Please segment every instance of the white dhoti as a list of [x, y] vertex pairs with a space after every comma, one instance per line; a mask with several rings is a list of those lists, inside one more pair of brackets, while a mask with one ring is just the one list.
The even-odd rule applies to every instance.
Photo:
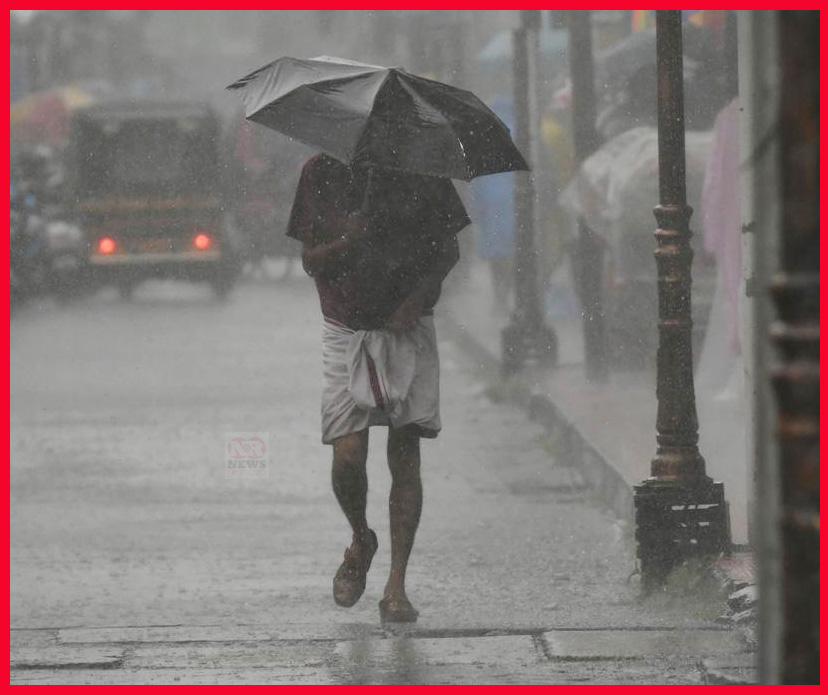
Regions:
[[411, 425], [419, 426], [423, 437], [435, 437], [441, 428], [439, 409], [439, 361], [433, 317], [420, 317], [409, 331], [399, 334], [384, 329], [355, 331], [327, 319], [324, 323], [323, 342], [324, 387], [322, 401], [322, 441], [327, 445], [342, 436], [363, 430], [374, 425], [389, 425], [395, 428]]

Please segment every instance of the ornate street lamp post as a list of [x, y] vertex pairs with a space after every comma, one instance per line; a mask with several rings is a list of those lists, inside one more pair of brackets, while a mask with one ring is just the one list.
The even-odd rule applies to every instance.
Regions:
[[655, 256], [658, 270], [659, 342], [657, 361], [657, 453], [651, 464], [651, 477], [634, 488], [637, 543], [644, 591], [648, 592], [662, 584], [672, 567], [692, 555], [710, 555], [728, 551], [730, 545], [729, 518], [722, 485], [706, 476], [704, 460], [698, 450], [698, 428], [693, 375], [691, 301], [691, 266], [693, 254], [690, 244], [689, 220], [692, 213], [686, 198], [681, 11], [657, 11], [658, 120], [659, 136], [659, 204], [654, 211], [657, 223]]

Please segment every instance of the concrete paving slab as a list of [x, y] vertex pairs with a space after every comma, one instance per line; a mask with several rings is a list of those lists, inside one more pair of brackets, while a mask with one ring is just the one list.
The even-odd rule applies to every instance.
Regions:
[[547, 656], [553, 659], [584, 660], [595, 659], [632, 659], [659, 656], [710, 656], [745, 652], [745, 646], [740, 636], [731, 630], [576, 630], [568, 631], [556, 630], [543, 633]]
[[542, 685], [579, 684], [701, 684], [701, 675], [692, 663], [667, 664], [634, 660], [617, 662], [561, 662], [534, 665], [513, 673], [503, 667], [475, 665], [432, 666], [422, 671], [397, 671], [392, 665], [378, 666], [368, 672], [351, 673], [348, 680], [340, 669], [274, 668], [259, 668], [246, 670], [230, 668], [203, 669], [75, 670], [69, 669], [12, 671], [11, 684], [106, 684], [121, 685], [144, 684], [196, 685], [223, 684], [428, 684], [532, 684]]
[[364, 638], [383, 635], [379, 625], [373, 626], [362, 624], [283, 624], [274, 626], [256, 625], [191, 625], [70, 628], [57, 630], [57, 640], [62, 643], [104, 643], [205, 642], [240, 642], [286, 640], [323, 640]]
[[76, 628], [60, 629], [57, 633], [58, 642], [69, 644], [74, 643], [131, 643], [225, 641], [266, 641], [278, 638], [274, 631], [259, 627], [185, 626], [129, 626], [131, 627]]
[[702, 667], [706, 684], [722, 684], [735, 685], [740, 684], [753, 685], [758, 683], [758, 670], [756, 660], [756, 653], [709, 658], [702, 661]]
[[243, 670], [262, 668], [322, 668], [328, 663], [333, 651], [333, 642], [309, 642], [277, 641], [276, 642], [218, 643], [140, 644], [131, 649], [124, 663], [125, 668], [137, 669], [160, 668], [187, 670], [205, 668], [226, 668], [230, 666]]
[[[585, 661], [553, 661], [528, 659], [525, 663], [511, 662], [426, 664], [404, 658], [393, 660], [380, 659], [356, 661], [346, 658], [355, 655], [350, 651], [343, 651], [325, 667], [288, 666], [268, 667], [252, 667], [236, 664], [226, 664], [213, 668], [201, 666], [180, 668], [62, 669], [12, 670], [11, 679], [12, 684], [324, 684], [639, 684], [699, 684], [703, 679], [694, 657]], [[463, 649], [460, 659], [456, 646], [443, 639], [447, 647], [447, 660], [476, 661], [468, 655], [475, 650]], [[363, 642], [362, 651], [372, 648]], [[397, 653], [404, 651], [398, 643]], [[408, 644], [406, 649], [420, 646]]]
[[339, 662], [355, 669], [402, 662], [413, 668], [424, 666], [467, 665], [496, 665], [513, 672], [523, 667], [538, 663], [543, 659], [542, 653], [536, 649], [533, 637], [529, 635], [506, 635], [489, 637], [457, 637], [424, 639], [403, 637], [393, 637], [383, 640], [372, 640], [341, 642], [337, 644], [334, 653]]
[[324, 669], [310, 668], [297, 668], [293, 669], [271, 668], [237, 669], [229, 668], [201, 668], [184, 670], [178, 669], [132, 669], [99, 671], [77, 670], [60, 670], [12, 671], [11, 684], [34, 684], [38, 685], [61, 684], [94, 685], [203, 685], [222, 684], [226, 685], [311, 684], [330, 684]]
[[17, 648], [42, 648], [52, 646], [57, 644], [57, 629], [10, 629], [10, 645], [12, 649]]
[[122, 664], [124, 656], [124, 649], [109, 645], [100, 646], [74, 645], [55, 645], [57, 646], [10, 648], [10, 666], [11, 670], [26, 669], [39, 669], [48, 668], [52, 669], [75, 668], [96, 669], [117, 668]]

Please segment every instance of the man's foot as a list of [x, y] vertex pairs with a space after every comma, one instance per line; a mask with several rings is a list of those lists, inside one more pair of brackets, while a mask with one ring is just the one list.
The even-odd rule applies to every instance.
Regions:
[[379, 606], [381, 622], [386, 623], [411, 623], [416, 622], [419, 613], [405, 597], [401, 599], [390, 597], [385, 597], [379, 602]]
[[369, 529], [366, 541], [362, 545], [355, 542], [345, 551], [344, 560], [337, 571], [333, 581], [333, 599], [339, 605], [345, 607], [351, 607], [357, 602], [364, 592], [366, 581], [366, 576], [378, 546], [377, 538], [374, 532]]

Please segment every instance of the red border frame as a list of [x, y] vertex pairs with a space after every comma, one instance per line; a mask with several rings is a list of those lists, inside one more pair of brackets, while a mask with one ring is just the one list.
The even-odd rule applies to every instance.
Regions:
[[[824, 92], [825, 82], [825, 78], [821, 76], [821, 86], [820, 107], [824, 110], [826, 103], [825, 90]], [[827, 27], [828, 29], [828, 19], [826, 19], [825, 15], [820, 15], [820, 24], [823, 36], [825, 33]], [[825, 184], [823, 183], [820, 190], [820, 205], [822, 206], [825, 202], [825, 197], [824, 193], [825, 189]], [[821, 245], [820, 252], [820, 260], [821, 262], [825, 261], [826, 255], [825, 249]], [[3, 632], [4, 647], [8, 647], [9, 633], [7, 632]], [[825, 610], [824, 604], [821, 602], [821, 624], [824, 624]], [[5, 318], [9, 318], [8, 314], [9, 310], [8, 302], [4, 302], [4, 308]], [[824, 134], [824, 129], [821, 122], [820, 129], [821, 142]], [[10, 614], [9, 610], [9, 606], [6, 606], [7, 624], [9, 621]], [[823, 493], [826, 485], [823, 477], [821, 484], [821, 488]], [[824, 174], [824, 166], [821, 160], [820, 169], [820, 173]], [[5, 378], [5, 383], [9, 384], [9, 375], [6, 371]], [[823, 54], [821, 49], [820, 54], [820, 63], [822, 64], [824, 60]], [[9, 440], [9, 434], [8, 425], [7, 423], [6, 435], [6, 439]], [[824, 356], [824, 348], [821, 347], [820, 352], [820, 357]], [[825, 550], [825, 541], [821, 541], [821, 549]], [[9, 538], [8, 532], [5, 537], [7, 540], [7, 550], [8, 550]], [[824, 310], [821, 309], [820, 318], [824, 318]], [[7, 479], [7, 493], [10, 488], [10, 483]], [[6, 524], [9, 523], [7, 515], [4, 519]], [[822, 152], [822, 144], [820, 144], [820, 156]], [[822, 675], [825, 676], [825, 668], [824, 665]], [[7, 80], [9, 80], [8, 73], [6, 71]], [[7, 355], [8, 357], [8, 347], [6, 347]], [[7, 553], [6, 557], [8, 563], [8, 552]], [[4, 323], [4, 327], [8, 324]], [[7, 342], [5, 346], [9, 346]], [[6, 649], [6, 653], [8, 653], [8, 649]], [[9, 422], [7, 418], [6, 423]]]

